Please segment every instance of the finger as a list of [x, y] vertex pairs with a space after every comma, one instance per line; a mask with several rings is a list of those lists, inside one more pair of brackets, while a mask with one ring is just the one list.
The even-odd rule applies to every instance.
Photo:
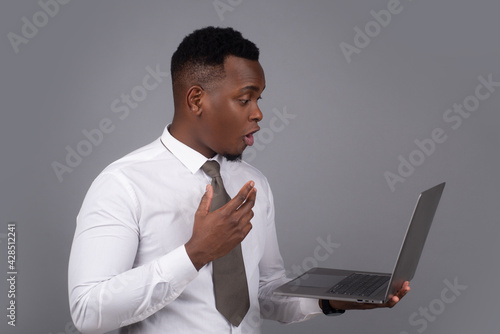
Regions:
[[204, 194], [201, 199], [199, 206], [196, 213], [205, 215], [209, 213], [210, 212], [210, 208], [213, 196], [213, 189], [211, 185], [206, 185], [206, 190]]
[[400, 298], [401, 298], [407, 294], [410, 290], [409, 283], [410, 282], [406, 281], [397, 293], [396, 295]]
[[234, 216], [234, 221], [241, 225], [248, 223], [253, 217], [254, 213], [252, 209], [255, 203], [256, 194], [256, 190], [255, 188], [250, 191], [250, 192], [245, 203], [240, 206], [235, 212], [232, 212], [233, 218]]
[[389, 303], [389, 307], [391, 308], [395, 306], [400, 300], [401, 299], [397, 296], [393, 296]]
[[246, 200], [246, 202], [251, 201], [249, 202], [255, 203], [257, 191], [257, 187], [256, 189], [255, 186], [249, 194]]
[[239, 209], [239, 210], [235, 212], [235, 222], [236, 222], [240, 225], [240, 229], [241, 228], [247, 224], [250, 223], [251, 219], [254, 217], [254, 213], [252, 209], [249, 207], [247, 208]]
[[245, 202], [248, 201], [253, 195], [253, 200], [255, 200], [257, 189], [254, 185], [250, 192], [248, 194], [245, 200]]
[[247, 212], [251, 210], [255, 204], [256, 198], [257, 189], [254, 187], [249, 193], [244, 203], [238, 208], [237, 207], [238, 212], [240, 210], [243, 212]]
[[246, 237], [251, 230], [253, 226], [249, 221], [245, 226], [244, 225], [242, 231], [244, 234], [244, 238]]
[[398, 296], [400, 299], [406, 295], [410, 290], [410, 288], [408, 285], [406, 286], [402, 289], [401, 290], [398, 294]]
[[245, 201], [250, 192], [254, 187], [255, 184], [254, 181], [248, 181], [240, 190], [237, 195], [226, 204], [226, 208], [230, 210], [230, 211], [234, 211], [238, 209]]

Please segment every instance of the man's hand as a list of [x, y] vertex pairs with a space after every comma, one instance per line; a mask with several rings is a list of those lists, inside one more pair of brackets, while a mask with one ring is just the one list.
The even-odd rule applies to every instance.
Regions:
[[[398, 292], [393, 296], [391, 296], [387, 302], [383, 304], [376, 304], [364, 303], [350, 302], [331, 300], [329, 301], [332, 308], [344, 310], [353, 309], [363, 310], [364, 309], [387, 308], [391, 308], [395, 306], [410, 290], [409, 282], [407, 280]], [[320, 305], [321, 308], [321, 302]]]
[[192, 237], [185, 245], [187, 253], [197, 270], [201, 269], [205, 264], [227, 254], [243, 240], [250, 231], [252, 227], [250, 221], [254, 215], [252, 209], [255, 203], [256, 195], [255, 183], [249, 180], [241, 189], [238, 194], [225, 205], [216, 211], [210, 212], [210, 207], [213, 196], [213, 188], [209, 184], [201, 200], [200, 204], [195, 214], [195, 218]]

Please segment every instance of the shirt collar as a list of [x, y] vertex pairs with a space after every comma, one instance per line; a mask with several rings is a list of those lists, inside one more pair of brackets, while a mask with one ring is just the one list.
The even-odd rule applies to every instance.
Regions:
[[[160, 139], [165, 148], [169, 150], [178, 160], [194, 174], [199, 170], [204, 163], [208, 160], [205, 156], [181, 142], [172, 136], [169, 131], [170, 124], [166, 126]], [[217, 155], [212, 159], [217, 161], [221, 164], [223, 160], [221, 156]]]

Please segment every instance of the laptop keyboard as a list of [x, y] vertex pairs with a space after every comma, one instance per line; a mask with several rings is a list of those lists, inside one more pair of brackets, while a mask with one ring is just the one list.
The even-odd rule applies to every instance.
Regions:
[[363, 274], [353, 273], [338, 283], [329, 290], [330, 293], [339, 294], [350, 295], [365, 296], [369, 296], [390, 279], [390, 276], [383, 276], [368, 274]]

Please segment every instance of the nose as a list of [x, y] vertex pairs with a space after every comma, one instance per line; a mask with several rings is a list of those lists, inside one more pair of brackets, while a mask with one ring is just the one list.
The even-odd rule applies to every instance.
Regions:
[[263, 115], [261, 111], [259, 106], [256, 103], [254, 109], [253, 107], [250, 116], [250, 120], [253, 121], [259, 122], [263, 119]]

